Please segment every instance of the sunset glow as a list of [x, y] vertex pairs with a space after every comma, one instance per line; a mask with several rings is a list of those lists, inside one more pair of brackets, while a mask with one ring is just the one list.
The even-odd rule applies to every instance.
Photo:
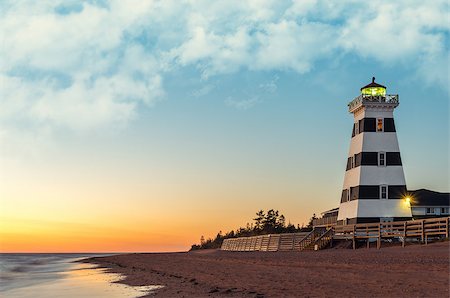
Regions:
[[[360, 88], [374, 76], [401, 96], [401, 104], [395, 112], [407, 189], [427, 188], [444, 192], [449, 190], [449, 47], [448, 4], [445, 0], [431, 6], [425, 1], [411, 4], [407, 1], [340, 1], [333, 4], [322, 1], [112, 1], [4, 1], [0, 6], [0, 29], [2, 36], [0, 71], [0, 252], [119, 252], [186, 251], [203, 236], [208, 237], [244, 226], [252, 220], [258, 210], [278, 209], [292, 224], [305, 225], [312, 216], [339, 206], [353, 120], [346, 107], [349, 100], [361, 94]], [[381, 94], [387, 90], [378, 88], [364, 91]]]

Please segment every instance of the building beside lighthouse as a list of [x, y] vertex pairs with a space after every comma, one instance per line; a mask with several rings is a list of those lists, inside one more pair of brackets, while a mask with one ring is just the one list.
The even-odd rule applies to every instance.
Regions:
[[348, 104], [349, 112], [353, 114], [354, 121], [343, 186], [337, 220], [337, 224], [346, 224], [388, 221], [408, 220], [412, 218], [411, 209], [405, 205], [405, 198], [407, 191], [394, 119], [394, 110], [399, 104], [398, 95], [390, 95], [386, 93], [386, 87], [375, 82], [375, 77], [371, 83], [361, 88], [361, 94], [354, 99]]

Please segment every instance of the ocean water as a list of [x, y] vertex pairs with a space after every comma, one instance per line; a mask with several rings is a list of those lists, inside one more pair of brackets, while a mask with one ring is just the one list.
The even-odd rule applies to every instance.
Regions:
[[75, 261], [88, 257], [99, 256], [99, 254], [0, 254], [0, 297], [34, 298], [55, 297], [139, 297], [159, 288], [162, 286], [132, 287], [115, 282], [123, 278], [121, 275], [109, 273], [93, 264], [79, 263]]

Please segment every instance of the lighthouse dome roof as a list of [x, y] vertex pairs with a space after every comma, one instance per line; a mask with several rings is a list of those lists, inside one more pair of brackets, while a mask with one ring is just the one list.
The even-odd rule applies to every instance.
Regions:
[[382, 85], [375, 82], [375, 77], [372, 77], [372, 82], [361, 88], [361, 91], [366, 88], [382, 88], [386, 89], [386, 87]]

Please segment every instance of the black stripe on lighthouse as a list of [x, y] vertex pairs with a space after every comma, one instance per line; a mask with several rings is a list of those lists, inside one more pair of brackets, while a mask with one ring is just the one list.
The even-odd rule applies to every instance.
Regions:
[[[361, 199], [369, 199], [371, 200], [380, 199], [380, 185], [358, 185], [360, 186], [350, 187], [350, 189], [343, 189], [341, 197], [341, 203]], [[388, 199], [403, 199], [406, 194], [407, 194], [407, 190], [406, 185], [388, 185]]]
[[347, 163], [346, 169], [347, 171], [354, 168], [361, 166], [401, 166], [402, 162], [400, 152], [384, 152], [384, 164], [380, 164], [380, 152], [360, 152], [348, 158]]
[[[358, 121], [358, 123], [354, 123], [352, 131], [352, 137], [353, 137], [363, 132], [377, 132], [377, 118], [364, 118]], [[383, 119], [383, 132], [396, 132], [395, 124], [393, 118], [378, 118], [379, 119]]]

